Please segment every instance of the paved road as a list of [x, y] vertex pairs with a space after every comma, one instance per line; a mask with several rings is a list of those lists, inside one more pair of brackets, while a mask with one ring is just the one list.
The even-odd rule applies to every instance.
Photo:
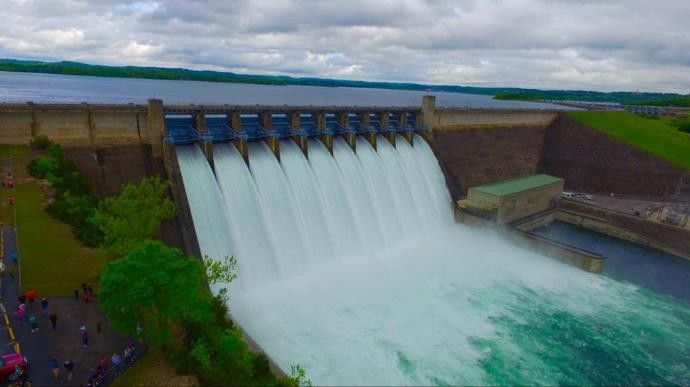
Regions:
[[[86, 384], [89, 368], [95, 368], [101, 356], [105, 355], [109, 360], [114, 352], [122, 352], [127, 341], [112, 330], [107, 320], [97, 304], [97, 300], [88, 304], [75, 300], [71, 297], [49, 298], [49, 313], [55, 313], [58, 317], [56, 330], [52, 330], [49, 318], [41, 313], [40, 300], [41, 294], [34, 305], [27, 305], [27, 316], [34, 315], [38, 318], [38, 331], [33, 333], [26, 322], [22, 323], [16, 317], [14, 313], [18, 305], [18, 297], [19, 293], [17, 275], [13, 280], [7, 275], [2, 282], [3, 302], [7, 310], [11, 324], [22, 351], [28, 359], [30, 368], [30, 377], [35, 385], [69, 385], [64, 368], [60, 370], [60, 377], [58, 381], [53, 380], [49, 368], [50, 357], [55, 356], [61, 365], [65, 360], [70, 359], [75, 362], [75, 373], [71, 385]], [[15, 232], [12, 227], [2, 226], [4, 230], [4, 262], [7, 268], [12, 264], [10, 255], [15, 249]], [[90, 344], [88, 348], [82, 348], [79, 326], [82, 322], [86, 323], [90, 333]], [[4, 346], [5, 353], [13, 349], [9, 346]], [[101, 325], [101, 333], [97, 332], [97, 324]]]

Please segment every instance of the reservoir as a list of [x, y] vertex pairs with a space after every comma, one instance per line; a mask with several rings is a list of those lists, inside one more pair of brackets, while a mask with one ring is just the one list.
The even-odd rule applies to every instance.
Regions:
[[[159, 98], [170, 104], [192, 103], [196, 104], [285, 105], [389, 106], [417, 106], [424, 92], [386, 89], [298, 86], [284, 86], [169, 80], [160, 80], [24, 73], [0, 72], [0, 102], [71, 103], [117, 104], [130, 103], [143, 104], [150, 98]], [[437, 106], [444, 107], [496, 108], [517, 109], [551, 109], [568, 110], [564, 106], [530, 102], [493, 100], [492, 96], [437, 92], [433, 91], [437, 98]]]

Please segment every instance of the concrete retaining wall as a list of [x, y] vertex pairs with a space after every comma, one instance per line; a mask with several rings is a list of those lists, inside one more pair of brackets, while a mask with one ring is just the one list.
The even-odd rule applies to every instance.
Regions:
[[142, 141], [142, 135], [148, 131], [146, 107], [138, 105], [38, 105], [28, 104], [26, 105], [0, 105], [0, 142], [6, 144], [28, 144], [33, 137], [43, 135], [64, 146], [133, 144]]
[[591, 205], [569, 200], [561, 200], [561, 207], [565, 210], [572, 211], [586, 216], [579, 218], [573, 215], [569, 218], [558, 218], [561, 220], [570, 223], [595, 231], [658, 249], [675, 255], [690, 259], [690, 231], [677, 227], [651, 221], [641, 218]]
[[17, 145], [28, 144], [32, 135], [32, 124], [33, 120], [31, 111], [19, 111], [17, 112], [4, 112], [0, 113], [0, 143]]
[[552, 111], [524, 110], [485, 109], [435, 109], [432, 129], [445, 129], [443, 128], [457, 129], [477, 127], [498, 126], [546, 126], [556, 117], [556, 113]]
[[517, 126], [463, 127], [433, 129], [433, 149], [443, 168], [451, 195], [456, 200], [467, 195], [468, 188], [515, 177], [531, 175], [537, 173], [546, 131], [546, 125], [521, 125]]

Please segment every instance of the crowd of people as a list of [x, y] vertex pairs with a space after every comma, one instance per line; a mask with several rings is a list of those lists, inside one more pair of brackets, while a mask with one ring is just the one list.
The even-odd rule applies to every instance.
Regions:
[[[47, 297], [40, 297], [35, 289], [31, 288], [17, 297], [17, 305], [14, 313], [21, 326], [29, 326], [31, 334], [38, 333], [41, 320], [49, 322], [52, 330], [56, 332], [59, 317]], [[120, 375], [126, 366], [134, 362], [136, 358], [137, 344], [133, 341], [129, 341], [123, 351], [114, 353], [109, 357], [102, 355], [96, 366], [88, 369], [87, 386], [101, 386], [105, 380]], [[83, 385], [83, 380], [73, 381], [75, 369], [75, 359], [70, 358], [59, 361], [57, 356], [52, 356], [47, 364], [52, 380]], [[92, 285], [87, 283], [83, 283], [73, 289], [73, 302], [88, 304], [94, 299], [94, 289]], [[81, 346], [85, 349], [89, 347], [90, 332], [85, 322], [81, 322], [79, 329]], [[9, 270], [5, 270], [3, 263], [0, 269], [0, 273], [8, 273], [11, 279], [15, 278], [14, 271], [18, 266], [18, 253], [15, 251], [10, 254], [12, 264]], [[29, 380], [29, 375], [23, 367], [16, 366], [14, 379], [22, 384]], [[14, 187], [14, 178], [12, 173], [7, 173], [2, 183], [3, 187], [10, 188]], [[7, 198], [7, 205], [15, 205], [15, 197], [10, 194]], [[102, 330], [99, 322], [95, 327], [97, 334]], [[40, 309], [35, 307], [36, 304], [40, 304]]]
[[[33, 306], [38, 301], [38, 292], [34, 289], [30, 289], [25, 293], [18, 296], [18, 303], [15, 313], [21, 325], [28, 323], [32, 334], [39, 330], [39, 316], [46, 316], [53, 330], [57, 329], [58, 315], [50, 309], [50, 301], [45, 297], [40, 298], [40, 315], [35, 310]], [[88, 386], [98, 386], [108, 377], [119, 376], [125, 366], [135, 361], [137, 345], [134, 341], [129, 341], [121, 353], [114, 353], [109, 358], [103, 355], [96, 366], [88, 370]], [[54, 355], [48, 363], [52, 378], [56, 381], [60, 380], [61, 371], [63, 367], [66, 375], [66, 381], [71, 382], [73, 377], [75, 364], [72, 359], [67, 359], [62, 362], [62, 366]], [[76, 286], [73, 291], [73, 301], [88, 304], [94, 295], [93, 287], [89, 284], [83, 283], [80, 288]], [[86, 349], [89, 345], [90, 333], [86, 323], [82, 322], [79, 328], [82, 347]], [[95, 327], [99, 333], [101, 328], [100, 323]]]
[[[38, 331], [38, 319], [35, 313], [32, 312], [33, 308], [27, 308], [27, 303], [32, 306], [34, 304], [37, 297], [37, 292], [33, 289], [31, 289], [24, 294], [18, 295], [18, 304], [15, 313], [20, 323], [28, 322], [31, 329], [31, 333], [34, 333]], [[54, 330], [56, 329], [57, 319], [57, 315], [53, 313], [49, 313], [49, 304], [47, 299], [43, 297], [40, 302], [42, 315], [47, 316]]]
[[100, 359], [95, 369], [90, 367], [88, 374], [87, 387], [95, 387], [103, 384], [106, 379], [119, 376], [127, 365], [133, 363], [136, 359], [136, 353], [137, 347], [135, 342], [131, 341], [125, 346], [122, 355], [116, 352], [108, 359], [104, 354]]

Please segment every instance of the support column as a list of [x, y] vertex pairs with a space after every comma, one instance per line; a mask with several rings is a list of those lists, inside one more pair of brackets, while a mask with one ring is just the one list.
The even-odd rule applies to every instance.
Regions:
[[[370, 129], [369, 125], [370, 127], [369, 112], [359, 113], [360, 122], [363, 128], [365, 128], [368, 132]], [[369, 132], [366, 136], [368, 140], [374, 149], [377, 149], [377, 135], [378, 134]]]
[[86, 105], [87, 111], [87, 122], [89, 134], [89, 143], [90, 147], [95, 148], [95, 121], [93, 115], [93, 111], [87, 106]]
[[[380, 113], [379, 118], [380, 123], [382, 127], [383, 128], [384, 128], [388, 127], [390, 122], [388, 112], [382, 112], [384, 113]], [[396, 145], [396, 133], [394, 132], [386, 132], [386, 137], [391, 144], [395, 147]]]
[[[277, 159], [280, 160], [280, 142], [278, 138], [271, 135], [266, 141], [269, 147], [274, 154]], [[270, 133], [272, 133], [272, 117], [270, 111], [265, 111], [260, 114], [260, 121], [263, 127]]]
[[[303, 129], [301, 127], [300, 112], [289, 112], [288, 115], [288, 119], [291, 127], [299, 130]], [[300, 135], [296, 136], [293, 136], [293, 138], [302, 151], [305, 156], [308, 157], [308, 138], [305, 136]]]
[[324, 133], [320, 136], [322, 142], [326, 147], [331, 154], [333, 153], [333, 136], [330, 134], [325, 134], [326, 124], [325, 117], [325, 113], [321, 112], [316, 112], [318, 113], [314, 113], [316, 118], [315, 122], [321, 133]]
[[[205, 112], [198, 112], [194, 114], [194, 120], [195, 128], [202, 136], [206, 136], [209, 134], [206, 125]], [[200, 143], [202, 144], [202, 149], [212, 170], [215, 172], [215, 169], [213, 153], [213, 142], [210, 140], [204, 140]]]
[[331, 154], [333, 153], [333, 136], [329, 134], [327, 135], [322, 135], [321, 138], [322, 143], [323, 143]]
[[[345, 136], [346, 141], [351, 147], [355, 152], [356, 150], [357, 137], [356, 133], [347, 133]], [[341, 126], [346, 129], [349, 129], [348, 113], [338, 113], [338, 121]]]
[[320, 131], [324, 131], [326, 127], [326, 116], [324, 112], [317, 112], [313, 113], [315, 124]]
[[33, 102], [27, 102], [27, 105], [31, 107], [31, 116], [30, 133], [31, 139], [35, 139], [40, 133], [40, 127], [39, 122], [37, 117], [36, 108]]
[[419, 122], [425, 130], [421, 132], [422, 136], [429, 142], [433, 139], [432, 131], [435, 120], [434, 114], [436, 97], [432, 95], [425, 95], [422, 99], [422, 108], [421, 117], [418, 117]]
[[[244, 132], [241, 124], [240, 113], [236, 111], [232, 111], [227, 113], [229, 127], [239, 134], [243, 134]], [[244, 159], [248, 162], [248, 144], [246, 139], [235, 139], [234, 143], [236, 147]]]
[[163, 101], [159, 99], [148, 99], [147, 118], [147, 123], [148, 135], [146, 140], [151, 147], [152, 151], [152, 156], [155, 158], [161, 158], [163, 155], [162, 144], [165, 128], [165, 122], [163, 105]]
[[411, 131], [406, 130], [407, 126], [407, 115], [405, 112], [401, 112], [399, 116], [399, 121], [401, 129], [403, 129], [402, 135], [412, 146], [413, 144], [413, 132]]

